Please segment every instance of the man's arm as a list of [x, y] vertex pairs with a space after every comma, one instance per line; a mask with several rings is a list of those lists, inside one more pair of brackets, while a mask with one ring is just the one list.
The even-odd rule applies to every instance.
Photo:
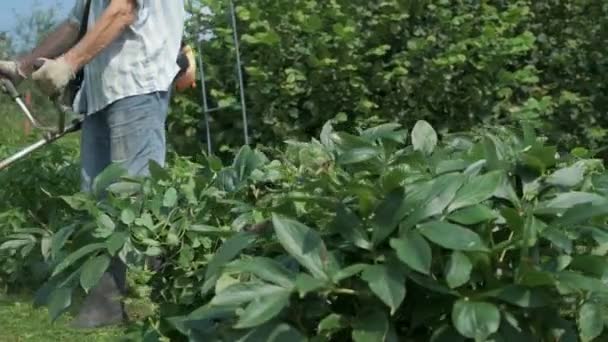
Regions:
[[92, 28], [90, 28], [82, 40], [65, 53], [64, 58], [67, 63], [71, 66], [74, 72], [80, 69], [89, 62], [106, 47], [112, 42], [130, 25], [136, 20], [137, 6], [136, 0], [112, 0], [102, 15]]
[[65, 21], [41, 42], [41, 44], [28, 54], [20, 58], [19, 57], [20, 69], [26, 75], [30, 75], [33, 71], [33, 66], [35, 61], [40, 58], [55, 58], [66, 52], [75, 44], [78, 37], [78, 26], [69, 21]]

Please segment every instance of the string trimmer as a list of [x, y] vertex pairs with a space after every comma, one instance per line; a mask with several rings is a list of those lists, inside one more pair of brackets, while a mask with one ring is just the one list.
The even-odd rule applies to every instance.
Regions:
[[[55, 127], [46, 127], [40, 124], [32, 114], [22, 99], [18, 91], [12, 82], [5, 78], [0, 78], [0, 90], [14, 99], [17, 104], [33, 127], [43, 132], [43, 138], [35, 143], [28, 146], [0, 162], [0, 172], [37, 150], [71, 133], [78, 131], [81, 127], [84, 120], [84, 116], [75, 114], [70, 111], [69, 107], [62, 105], [61, 96], [52, 100], [59, 112], [57, 124]], [[188, 45], [183, 44], [177, 63], [180, 69], [174, 81], [177, 91], [181, 92], [188, 88], [193, 87], [195, 83], [196, 64], [194, 58]], [[66, 121], [68, 115], [74, 118], [66, 126]], [[42, 65], [38, 63], [34, 66], [37, 68]]]

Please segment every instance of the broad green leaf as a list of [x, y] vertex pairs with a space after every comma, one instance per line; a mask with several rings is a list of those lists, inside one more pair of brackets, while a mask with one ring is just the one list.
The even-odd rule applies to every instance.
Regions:
[[121, 249], [122, 249], [129, 238], [129, 233], [125, 232], [116, 232], [112, 234], [112, 235], [107, 241], [106, 243], [108, 252], [113, 256]]
[[75, 225], [70, 225], [72, 226], [67, 226], [61, 229], [53, 235], [51, 246], [51, 254], [53, 258], [56, 258], [63, 247], [67, 241], [74, 231], [76, 227]]
[[501, 318], [499, 310], [494, 304], [483, 302], [479, 302], [463, 300], [459, 300], [453, 305], [452, 316], [452, 322], [459, 333], [468, 338], [474, 339], [480, 342], [485, 341], [491, 335], [497, 332], [499, 328]]
[[255, 299], [270, 296], [274, 296], [288, 291], [283, 287], [274, 285], [259, 283], [236, 283], [238, 284], [231, 285], [222, 290], [221, 292], [216, 294], [211, 301], [211, 304], [215, 306], [226, 306], [239, 305], [250, 302]]
[[0, 245], [0, 251], [5, 250], [15, 250], [20, 248], [26, 245], [34, 243], [32, 241], [28, 239], [29, 240], [13, 240], [7, 241], [5, 242]]
[[73, 209], [77, 211], [85, 211], [95, 206], [93, 202], [90, 198], [90, 194], [81, 193], [77, 193], [70, 196], [59, 196], [63, 201]]
[[573, 248], [572, 244], [572, 240], [562, 230], [558, 228], [554, 228], [550, 227], [545, 229], [541, 232], [541, 236], [549, 241], [554, 245], [560, 249], [567, 254], [571, 254]]
[[331, 137], [332, 141], [343, 151], [356, 148], [367, 147], [371, 147], [375, 146], [372, 143], [361, 137], [353, 135], [349, 133], [343, 132], [332, 132]]
[[600, 279], [588, 277], [571, 271], [564, 271], [559, 273], [554, 276], [556, 282], [560, 287], [562, 289], [572, 291], [586, 291], [600, 293], [604, 294], [608, 293], [608, 288]]
[[295, 285], [302, 299], [305, 295], [309, 293], [325, 287], [328, 285], [325, 281], [315, 278], [305, 273], [301, 273], [296, 276]]
[[500, 171], [493, 171], [484, 175], [471, 177], [457, 193], [453, 201], [448, 207], [448, 211], [451, 212], [461, 208], [479, 204], [484, 201], [492, 197], [500, 185], [504, 171], [498, 170]]
[[289, 325], [284, 323], [270, 322], [253, 330], [237, 340], [235, 342], [283, 342], [287, 341], [292, 342], [307, 342], [308, 340], [300, 332]]
[[323, 126], [322, 131], [321, 129], [320, 139], [321, 143], [329, 150], [333, 151], [335, 146], [334, 145], [333, 141], [331, 139], [331, 134], [334, 133], [334, 129], [331, 121], [327, 121]]
[[135, 224], [149, 229], [152, 230], [154, 229], [154, 222], [151, 214], [147, 212], [146, 212], [142, 214], [140, 218], [135, 219]]
[[253, 328], [269, 321], [277, 316], [289, 303], [290, 291], [284, 289], [284, 292], [276, 293], [268, 296], [257, 298], [250, 302], [243, 313], [240, 316], [239, 320], [235, 326], [236, 329]]
[[228, 318], [234, 316], [234, 307], [215, 307], [208, 304], [193, 311], [185, 317], [192, 321], [199, 321], [219, 319]]
[[446, 281], [449, 287], [453, 289], [461, 286], [465, 284], [469, 281], [472, 269], [472, 264], [468, 257], [463, 253], [458, 251], [454, 251], [451, 256], [447, 264], [446, 269]]
[[462, 187], [465, 182], [465, 178], [462, 174], [449, 174], [443, 175], [435, 179], [428, 198], [428, 203], [421, 207], [423, 214], [419, 219], [423, 219], [443, 213], [444, 211], [457, 195], [459, 191], [463, 189]]
[[584, 179], [584, 174], [585, 170], [584, 165], [578, 163], [571, 166], [558, 170], [554, 172], [545, 179], [547, 183], [555, 186], [566, 187], [574, 187], [580, 184]]
[[52, 276], [54, 276], [64, 271], [74, 263], [80, 259], [90, 254], [102, 249], [106, 248], [106, 243], [95, 243], [93, 244], [87, 245], [81, 248], [69, 255], [58, 264], [53, 271]]
[[72, 288], [67, 288], [61, 287], [55, 289], [51, 294], [49, 300], [47, 304], [50, 317], [53, 322], [57, 320], [71, 305], [72, 301]]
[[344, 329], [346, 327], [348, 320], [343, 316], [339, 314], [331, 313], [323, 319], [319, 323], [317, 331], [322, 335], [329, 337], [330, 336], [337, 331]]
[[443, 174], [457, 171], [461, 171], [465, 169], [469, 164], [465, 160], [461, 159], [456, 159], [458, 160], [443, 160], [438, 163], [435, 172], [438, 174]]
[[608, 280], [608, 260], [605, 256], [591, 255], [578, 255], [574, 256], [570, 264], [570, 269], [576, 271], [581, 271], [599, 278], [603, 281]]
[[424, 288], [432, 292], [438, 293], [444, 295], [455, 296], [459, 296], [459, 293], [440, 283], [434, 278], [417, 273], [413, 272], [407, 272], [405, 277], [409, 280]]
[[510, 285], [497, 290], [491, 291], [490, 295], [509, 303], [524, 308], [538, 308], [543, 307], [551, 303], [551, 299], [545, 290], [534, 288], [528, 288], [524, 286], [516, 285]]
[[116, 163], [112, 163], [107, 167], [94, 179], [92, 187], [96, 197], [100, 197], [106, 190], [110, 185], [120, 180], [119, 179], [127, 174], [127, 172], [120, 164]]
[[376, 246], [381, 243], [392, 234], [405, 214], [403, 211], [404, 194], [402, 189], [396, 189], [388, 194], [386, 198], [379, 204], [375, 211], [372, 223], [373, 228], [372, 237], [373, 244]]
[[150, 160], [148, 164], [148, 168], [152, 179], [157, 182], [160, 181], [166, 180], [170, 180], [172, 178], [171, 177], [167, 170], [157, 162], [153, 160]]
[[[45, 236], [40, 239], [40, 251], [42, 256], [45, 261], [48, 260], [51, 255], [52, 236]], [[0, 250], [2, 249], [0, 245]]]
[[125, 181], [121, 182], [117, 182], [112, 184], [108, 186], [107, 190], [112, 193], [116, 195], [131, 196], [136, 194], [140, 192], [142, 188], [141, 184], [133, 182], [128, 182]]
[[417, 121], [412, 130], [411, 137], [413, 147], [415, 151], [421, 151], [424, 155], [431, 155], [438, 143], [438, 137], [436, 132], [432, 126], [427, 122], [423, 120]]
[[578, 315], [578, 323], [581, 340], [585, 342], [588, 341], [593, 341], [602, 334], [604, 327], [604, 316], [602, 307], [599, 304], [588, 302], [581, 306]]
[[525, 218], [522, 235], [522, 239], [526, 246], [531, 247], [535, 246], [538, 241], [538, 237], [542, 232], [546, 230], [547, 225], [542, 221], [533, 215], [529, 214]]
[[478, 234], [466, 228], [445, 222], [436, 221], [421, 225], [419, 228], [419, 232], [427, 238], [427, 239], [440, 246], [448, 249], [464, 251], [476, 251], [485, 252], [489, 250]]
[[336, 215], [332, 223], [332, 229], [341, 235], [345, 239], [352, 242], [356, 246], [363, 249], [370, 250], [372, 246], [367, 233], [362, 226], [362, 222], [356, 214], [346, 207], [342, 205], [339, 205], [337, 210]]
[[487, 161], [485, 160], [479, 160], [467, 166], [463, 172], [462, 173], [467, 176], [471, 177], [479, 175], [483, 169], [487, 166]]
[[80, 283], [83, 289], [88, 292], [92, 288], [97, 285], [108, 268], [110, 264], [111, 260], [109, 256], [105, 255], [101, 255], [94, 258], [89, 259], [83, 264], [82, 271], [80, 275]]
[[608, 216], [608, 205], [599, 205], [585, 204], [581, 204], [573, 207], [565, 211], [565, 213], [558, 219], [554, 223], [557, 225], [566, 227], [570, 226], [584, 223], [594, 218]]
[[520, 285], [532, 287], [552, 286], [555, 284], [555, 280], [552, 275], [552, 273], [540, 271], [535, 269], [522, 267], [522, 270], [518, 280], [518, 284]]
[[161, 247], [153, 246], [149, 246], [144, 253], [146, 256], [153, 257], [161, 256], [163, 253], [163, 249], [159, 248]]
[[244, 259], [236, 261], [228, 265], [226, 269], [228, 271], [234, 271], [251, 273], [263, 280], [288, 288], [294, 287], [295, 283], [295, 275], [278, 262], [272, 259], [264, 257], [256, 257], [249, 259]]
[[553, 167], [556, 163], [556, 157], [557, 151], [556, 147], [552, 146], [543, 146], [539, 144], [534, 144], [531, 149], [528, 150], [520, 156], [521, 160], [528, 166], [535, 169], [541, 173], [545, 172], [547, 168]]
[[494, 220], [498, 218], [498, 216], [493, 210], [486, 206], [481, 204], [478, 204], [461, 209], [451, 213], [448, 217], [448, 219], [456, 223], [464, 225], [472, 225], [480, 223]]
[[487, 165], [490, 170], [495, 170], [500, 168], [500, 160], [497, 145], [499, 141], [495, 136], [488, 134], [483, 137], [482, 146], [485, 159]]
[[97, 221], [99, 228], [109, 231], [109, 232], [113, 232], [116, 227], [116, 226], [113, 220], [106, 214], [100, 214], [102, 215], [98, 216]]
[[420, 187], [418, 192], [408, 194], [405, 204], [402, 207], [414, 209], [401, 225], [401, 231], [406, 230], [411, 228], [423, 220], [436, 215], [442, 214], [455, 197], [457, 192], [464, 183], [466, 178], [461, 174], [445, 174]]
[[517, 194], [514, 189], [513, 185], [510, 180], [508, 176], [503, 172], [501, 174], [499, 183], [493, 195], [494, 197], [504, 199], [509, 201], [517, 208], [521, 207], [521, 202]]
[[395, 313], [403, 301], [406, 295], [405, 280], [404, 276], [396, 266], [390, 267], [386, 265], [374, 265], [372, 266], [368, 266], [363, 272], [361, 278], [367, 282], [370, 288], [385, 304], [391, 308], [391, 315]]
[[388, 124], [383, 124], [364, 130], [361, 134], [361, 136], [369, 141], [374, 141], [380, 139], [386, 139], [394, 141], [398, 143], [404, 143], [407, 138], [407, 130], [400, 130], [401, 125], [396, 123], [386, 123]]
[[135, 213], [134, 213], [133, 209], [129, 208], [126, 208], [122, 210], [121, 215], [121, 221], [126, 225], [130, 225], [135, 221], [136, 217]]
[[360, 147], [362, 148], [357, 148], [346, 151], [338, 156], [338, 160], [337, 160], [340, 165], [347, 165], [360, 163], [365, 162], [371, 159], [378, 157], [381, 153], [380, 149], [372, 147]]
[[178, 196], [177, 191], [175, 188], [171, 187], [171, 188], [167, 189], [164, 195], [163, 200], [163, 206], [169, 208], [174, 208], [177, 203]]
[[560, 193], [551, 199], [540, 203], [535, 209], [535, 214], [557, 214], [565, 212], [566, 210], [582, 204], [589, 203], [597, 206], [608, 205], [608, 198], [602, 196], [594, 193], [581, 192], [571, 191], [573, 192]]
[[388, 318], [384, 312], [378, 310], [374, 310], [359, 317], [352, 323], [352, 342], [397, 342], [397, 338]]
[[432, 251], [430, 246], [428, 243], [417, 231], [412, 230], [408, 231], [399, 238], [394, 238], [390, 240], [390, 245], [396, 252], [399, 259], [414, 270], [429, 275], [430, 271], [432, 259]]
[[224, 242], [219, 249], [218, 249], [209, 263], [205, 275], [205, 283], [203, 286], [203, 294], [213, 287], [214, 283], [214, 279], [217, 279], [220, 268], [240, 254], [241, 251], [249, 246], [256, 238], [255, 234], [247, 233], [239, 233]]
[[235, 158], [233, 163], [233, 167], [236, 172], [237, 179], [240, 181], [243, 181], [249, 177], [252, 173], [255, 170], [262, 166], [266, 161], [265, 157], [257, 151], [252, 150], [250, 146], [244, 145], [238, 152]]
[[361, 272], [367, 267], [370, 265], [362, 264], [355, 264], [340, 270], [333, 275], [332, 279], [334, 283], [338, 283], [343, 280], [351, 277]]
[[327, 254], [327, 250], [319, 234], [315, 231], [297, 221], [273, 214], [272, 220], [275, 232], [280, 243], [287, 251], [292, 256], [314, 276], [319, 279], [326, 281], [330, 279], [326, 272]]

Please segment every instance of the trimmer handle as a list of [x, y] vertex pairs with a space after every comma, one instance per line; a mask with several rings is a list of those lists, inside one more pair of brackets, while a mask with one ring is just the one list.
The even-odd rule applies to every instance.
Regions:
[[10, 96], [11, 98], [15, 99], [20, 97], [20, 95], [13, 83], [7, 78], [0, 78], [0, 90]]

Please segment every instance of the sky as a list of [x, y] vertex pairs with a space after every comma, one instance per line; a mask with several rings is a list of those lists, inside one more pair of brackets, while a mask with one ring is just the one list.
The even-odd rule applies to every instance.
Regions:
[[54, 3], [60, 5], [61, 14], [66, 15], [73, 5], [75, 0], [0, 0], [0, 32], [5, 31], [9, 32], [12, 31], [16, 24], [17, 19], [14, 13], [16, 12], [20, 15], [28, 15], [34, 6], [40, 6], [46, 8], [52, 7]]

